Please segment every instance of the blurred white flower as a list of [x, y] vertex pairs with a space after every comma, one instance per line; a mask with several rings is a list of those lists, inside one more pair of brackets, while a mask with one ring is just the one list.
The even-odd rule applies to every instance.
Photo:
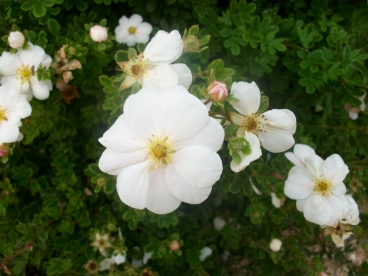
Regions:
[[158, 91], [141, 90], [136, 94], [129, 96], [124, 105], [124, 114], [120, 116], [111, 128], [99, 140], [106, 148], [99, 161], [99, 166], [102, 171], [117, 176], [117, 190], [121, 200], [129, 206], [139, 209], [147, 209], [158, 214], [165, 214], [177, 209], [181, 201], [192, 204], [198, 204], [204, 201], [209, 195], [213, 185], [219, 178], [222, 172], [222, 162], [216, 151], [220, 149], [224, 139], [224, 130], [214, 119], [209, 117], [206, 107], [200, 101], [180, 85], [166, 87]]
[[310, 147], [306, 145], [302, 144], [295, 144], [293, 152], [289, 152], [285, 153], [285, 157], [296, 166], [306, 166], [304, 160], [305, 157], [313, 156], [316, 155], [315, 150]]
[[277, 252], [281, 249], [282, 243], [279, 239], [272, 239], [269, 245], [271, 250], [275, 252]]
[[16, 32], [12, 32], [9, 34], [8, 41], [10, 47], [16, 49], [22, 48], [25, 42], [25, 39], [24, 35], [20, 32], [18, 31], [14, 31]]
[[32, 109], [24, 94], [19, 94], [19, 91], [13, 86], [9, 84], [0, 86], [0, 146], [4, 143], [11, 143], [16, 141], [20, 138], [23, 138], [19, 131], [19, 126], [21, 126], [21, 119], [30, 116]]
[[285, 151], [294, 145], [294, 140], [293, 135], [296, 129], [296, 119], [294, 113], [287, 109], [276, 109], [267, 111], [262, 114], [258, 113], [261, 97], [259, 88], [254, 82], [250, 83], [244, 82], [234, 82], [231, 89], [231, 94], [239, 100], [236, 102], [231, 102], [232, 106], [241, 114], [235, 113], [230, 113], [233, 122], [241, 127], [245, 132], [258, 136], [262, 146], [269, 151], [275, 153]]
[[315, 154], [304, 158], [304, 162], [306, 167], [302, 166], [295, 166], [290, 170], [284, 189], [285, 195], [292, 199], [296, 199], [297, 209], [304, 213], [304, 217], [309, 221], [317, 224], [336, 227], [343, 214], [343, 205], [341, 200], [342, 196], [347, 191], [343, 181], [349, 170], [340, 156], [334, 153], [324, 161]]
[[105, 256], [105, 248], [109, 248], [113, 246], [111, 244], [109, 241], [109, 234], [106, 234], [101, 236], [101, 234], [97, 232], [95, 236], [95, 241], [90, 244], [91, 246], [98, 247], [100, 253]]
[[180, 33], [176, 30], [169, 33], [162, 31], [158, 31], [157, 33], [148, 44], [143, 53], [142, 53], [135, 57], [131, 57], [127, 62], [119, 62], [118, 64], [124, 72], [128, 74], [122, 83], [120, 87], [122, 89], [128, 88], [137, 82], [145, 89], [154, 90], [158, 90], [166, 86], [179, 84], [188, 89], [192, 81], [192, 75], [190, 70], [184, 63], [169, 65], [179, 58], [183, 51], [183, 44]]
[[359, 116], [359, 112], [364, 112], [366, 109], [366, 102], [365, 104], [366, 93], [360, 97], [357, 98], [361, 101], [361, 104], [359, 108], [355, 107], [350, 104], [347, 104], [343, 107], [349, 112], [349, 116], [351, 120], [356, 120]]
[[281, 199], [278, 198], [275, 193], [271, 192], [271, 199], [272, 203], [275, 207], [276, 208], [280, 208], [281, 206]]
[[147, 264], [148, 262], [151, 258], [153, 254], [153, 252], [145, 252], [143, 256], [142, 262], [144, 263], [142, 264]]
[[107, 40], [108, 36], [108, 29], [105, 27], [97, 25], [96, 25], [90, 28], [90, 36], [93, 41], [98, 42], [102, 42]]
[[119, 265], [122, 263], [124, 263], [126, 260], [126, 252], [121, 250], [115, 250], [112, 254], [111, 259], [113, 259], [116, 264]]
[[212, 254], [212, 249], [209, 247], [205, 247], [201, 249], [200, 254], [200, 258], [199, 256], [200, 261], [202, 261], [203, 262], [206, 258]]
[[137, 43], [147, 43], [149, 39], [149, 36], [152, 31], [152, 27], [151, 24], [144, 22], [142, 16], [138, 14], [134, 14], [129, 18], [122, 16], [119, 20], [119, 25], [115, 29], [115, 35], [117, 43], [124, 43], [128, 46], [133, 46]]
[[102, 271], [109, 270], [111, 266], [112, 265], [114, 264], [114, 260], [111, 258], [106, 258], [100, 262], [99, 266], [99, 270]]
[[213, 225], [216, 230], [219, 231], [226, 225], [226, 221], [220, 217], [215, 217], [213, 221]]
[[51, 80], [38, 80], [36, 73], [40, 66], [44, 67], [45, 69], [49, 68], [52, 60], [50, 56], [46, 54], [41, 47], [28, 43], [28, 50], [20, 49], [18, 50], [17, 54], [11, 54], [5, 51], [0, 58], [0, 67], [1, 85], [10, 84], [14, 85], [23, 95], [23, 93], [27, 95], [27, 100], [30, 101], [34, 95], [35, 99], [43, 100], [49, 98], [49, 93], [52, 88]]

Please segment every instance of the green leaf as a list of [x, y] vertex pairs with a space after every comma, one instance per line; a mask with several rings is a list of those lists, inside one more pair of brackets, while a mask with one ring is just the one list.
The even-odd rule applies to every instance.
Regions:
[[21, 6], [21, 9], [25, 11], [29, 11], [29, 10], [33, 9], [33, 8], [37, 2], [37, 0], [29, 0], [25, 1]]
[[195, 26], [190, 27], [188, 31], [188, 35], [194, 35], [194, 36], [198, 35], [199, 31], [199, 29], [198, 25], [193, 25]]
[[269, 105], [269, 98], [266, 96], [262, 95], [261, 98], [260, 105], [258, 110], [257, 113], [263, 113], [268, 109]]
[[215, 70], [215, 72], [220, 72], [224, 67], [224, 63], [222, 59], [217, 59], [219, 60], [215, 60], [212, 62], [210, 64], [207, 68], [207, 69], [211, 69], [211, 68]]
[[45, 15], [46, 14], [46, 10], [45, 6], [40, 3], [36, 3], [33, 8], [33, 13], [35, 17], [41, 17]]
[[128, 60], [128, 52], [124, 50], [120, 50], [115, 53], [115, 57], [114, 57], [116, 62], [124, 62]]
[[52, 35], [55, 37], [59, 34], [60, 28], [60, 26], [58, 22], [54, 19], [49, 19], [47, 23], [49, 29]]
[[55, 4], [55, 0], [39, 0], [39, 1], [43, 6], [47, 7], [51, 7]]
[[99, 78], [99, 80], [101, 84], [102, 85], [106, 87], [112, 86], [111, 85], [111, 80], [108, 76], [104, 75], [101, 75]]

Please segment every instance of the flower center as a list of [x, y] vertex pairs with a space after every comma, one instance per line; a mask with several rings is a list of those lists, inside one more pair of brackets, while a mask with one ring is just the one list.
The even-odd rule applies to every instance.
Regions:
[[5, 110], [3, 110], [0, 106], [0, 122], [4, 120], [6, 120], [6, 114]]
[[315, 190], [318, 194], [322, 195], [327, 196], [329, 195], [330, 187], [332, 186], [330, 182], [327, 182], [327, 181], [323, 179], [320, 179], [315, 182]]
[[129, 58], [129, 60], [125, 62], [119, 62], [118, 64], [124, 72], [128, 74], [128, 75], [137, 79], [141, 78], [146, 72], [147, 70], [146, 62], [148, 61], [144, 59], [144, 56], [142, 52], [140, 55], [133, 57]]
[[104, 239], [100, 239], [98, 242], [99, 246], [102, 247], [105, 245], [105, 240]]
[[150, 141], [149, 150], [149, 155], [151, 156], [152, 160], [151, 169], [153, 170], [157, 168], [160, 168], [162, 164], [168, 165], [167, 164], [172, 162], [171, 158], [171, 154], [175, 152], [171, 149], [171, 148], [168, 142], [168, 136], [164, 139], [158, 139], [153, 135], [151, 136], [155, 139], [152, 141]]
[[129, 34], [131, 35], [136, 33], [136, 28], [134, 27], [130, 27], [128, 30]]
[[32, 77], [34, 73], [32, 69], [32, 68], [22, 65], [16, 69], [16, 73], [18, 78], [20, 78], [21, 82], [22, 83], [29, 82], [31, 77]]

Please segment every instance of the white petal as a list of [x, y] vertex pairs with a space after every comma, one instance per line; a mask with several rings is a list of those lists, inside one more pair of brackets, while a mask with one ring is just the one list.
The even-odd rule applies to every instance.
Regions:
[[147, 34], [140, 33], [136, 32], [134, 35], [134, 39], [136, 42], [137, 43], [147, 43], [149, 40], [149, 35]]
[[183, 181], [187, 184], [196, 188], [207, 188], [213, 185], [220, 178], [222, 171], [222, 162], [218, 154], [209, 149], [202, 147], [188, 147], [174, 153], [172, 159], [172, 164], [175, 169]]
[[130, 26], [137, 27], [143, 20], [142, 16], [138, 14], [134, 14], [129, 18], [129, 22]]
[[158, 214], [166, 214], [171, 212], [178, 208], [181, 203], [182, 202], [172, 195], [167, 187], [166, 182], [166, 166], [159, 167], [160, 168], [150, 172], [149, 175], [149, 184], [147, 202], [146, 208], [152, 212]]
[[125, 37], [127, 38], [125, 38], [127, 46], [131, 47], [135, 45], [136, 44], [135, 37], [134, 35], [130, 34], [127, 36]]
[[156, 91], [166, 86], [174, 85], [178, 85], [179, 81], [178, 74], [168, 65], [159, 65], [161, 66], [156, 66], [152, 69], [146, 71], [148, 72], [143, 76], [143, 83], [142, 87], [145, 89]]
[[207, 199], [211, 192], [212, 186], [208, 188], [202, 189], [198, 189], [191, 186], [185, 183], [171, 163], [167, 166], [166, 179], [167, 186], [172, 195], [183, 202], [191, 204], [198, 204], [202, 202]]
[[307, 198], [301, 199], [296, 200], [296, 206], [298, 211], [303, 212], [304, 210], [305, 203], [306, 203], [309, 198], [308, 196]]
[[34, 45], [28, 42], [29, 48], [26, 50], [20, 49], [19, 52], [19, 56], [23, 64], [28, 67], [35, 66], [37, 68], [38, 65], [44, 60], [45, 56], [45, 51], [40, 47], [36, 45]]
[[183, 51], [183, 42], [180, 34], [176, 29], [170, 33], [160, 30], [151, 40], [148, 44], [144, 52], [144, 57], [148, 60], [150, 64], [154, 65], [169, 64], [178, 59], [181, 55]]
[[337, 196], [342, 195], [346, 193], [346, 188], [345, 184], [341, 182], [340, 184], [334, 185], [332, 187], [333, 191], [333, 195]]
[[0, 144], [7, 143], [12, 143], [16, 141], [19, 135], [19, 127], [16, 125], [10, 124], [6, 121], [4, 120], [0, 122]]
[[143, 152], [143, 150], [148, 146], [147, 142], [132, 131], [127, 124], [125, 120], [125, 115], [123, 114], [117, 119], [115, 123], [111, 126], [109, 130], [108, 129], [98, 141], [107, 148], [113, 151], [120, 152], [134, 152], [139, 150]]
[[126, 39], [129, 34], [127, 28], [121, 25], [118, 25], [115, 29], [115, 38], [118, 43], [126, 43]]
[[9, 75], [15, 75], [16, 73], [16, 69], [22, 65], [21, 59], [20, 59], [18, 54], [11, 54], [7, 52], [3, 52], [0, 58], [0, 74], [8, 76]]
[[[294, 129], [296, 125], [296, 120], [295, 116], [291, 111], [287, 112], [284, 110], [273, 109], [273, 110], [266, 111], [263, 115], [266, 120], [267, 118], [266, 124], [276, 128], [285, 129], [289, 129], [287, 130]], [[291, 130], [292, 134], [295, 132], [295, 128], [292, 132]]]
[[250, 83], [244, 82], [233, 82], [231, 89], [231, 94], [240, 101], [236, 102], [231, 102], [232, 106], [240, 113], [244, 115], [249, 115], [257, 112], [260, 104], [260, 91], [258, 87], [255, 82]]
[[98, 165], [101, 170], [102, 171], [112, 175], [118, 175], [125, 168], [132, 165], [143, 162], [147, 156], [147, 153], [141, 150], [136, 151], [132, 152], [126, 152], [122, 153], [110, 150], [111, 149], [106, 149], [101, 156]]
[[277, 197], [275, 193], [271, 192], [271, 201], [275, 208], [280, 208], [281, 206], [281, 200]]
[[296, 156], [297, 155], [291, 152], [286, 152], [285, 155], [286, 158], [295, 165], [298, 166], [304, 166], [304, 163]]
[[334, 185], [340, 184], [345, 178], [349, 171], [348, 167], [345, 164], [341, 157], [337, 154], [333, 154], [326, 159], [323, 165], [323, 173], [327, 181], [331, 181]]
[[274, 153], [277, 153], [285, 151], [292, 147], [294, 145], [295, 141], [293, 137], [293, 133], [289, 132], [291, 130], [276, 128], [272, 126], [266, 125], [265, 124], [263, 132], [258, 132], [259, 141], [260, 140], [263, 147], [267, 150]]
[[250, 144], [251, 150], [252, 150], [251, 154], [250, 154], [246, 156], [241, 152], [239, 152], [239, 154], [241, 158], [241, 163], [239, 164], [236, 163], [232, 160], [230, 164], [232, 171], [237, 172], [238, 172], [246, 168], [249, 164], [255, 160], [257, 160], [262, 154], [262, 152], [260, 146], [260, 142], [258, 138], [254, 134], [247, 132], [245, 132], [245, 136], [244, 137]]
[[294, 166], [291, 170], [288, 177], [285, 182], [284, 191], [285, 195], [292, 199], [302, 199], [307, 197], [313, 192], [314, 188], [314, 184], [310, 178], [308, 177], [309, 175], [308, 171], [302, 167], [298, 166]]
[[311, 156], [305, 157], [304, 162], [306, 166], [306, 167], [312, 175], [313, 175], [317, 178], [319, 178], [323, 173], [323, 166], [324, 160], [323, 162], [322, 158], [317, 155], [313, 155], [315, 156]]
[[127, 76], [121, 84], [120, 87], [121, 89], [125, 89], [130, 87], [134, 85], [136, 83], [137, 79], [133, 77], [129, 76]]
[[188, 67], [187, 65], [179, 63], [180, 64], [174, 64], [169, 66], [177, 73], [178, 77], [178, 84], [183, 86], [187, 89], [188, 89], [192, 82], [192, 75], [191, 71]]
[[223, 143], [225, 134], [223, 129], [214, 118], [209, 117], [207, 123], [203, 129], [192, 137], [188, 139], [184, 140], [179, 140], [173, 143], [173, 147], [178, 151], [186, 147], [195, 146], [199, 146], [207, 148], [212, 150], [216, 152], [220, 149]]
[[309, 198], [305, 204], [304, 209], [304, 213], [305, 219], [313, 223], [321, 225], [327, 225], [327, 224], [331, 219], [334, 211], [330, 204], [325, 198], [324, 196], [316, 195], [314, 195]]
[[343, 206], [338, 198], [334, 196], [329, 196], [324, 198], [327, 200], [325, 201], [329, 203], [333, 210], [331, 218], [331, 219], [325, 224], [329, 226], [337, 227], [338, 221], [342, 218], [343, 212]]
[[358, 116], [359, 118], [359, 113], [358, 112], [350, 111], [349, 112], [349, 116], [351, 120], [357, 120]]
[[149, 160], [144, 162], [140, 163], [130, 166], [126, 168], [118, 175], [117, 180], [117, 191], [122, 202], [131, 207], [138, 209], [143, 209], [146, 207], [148, 190], [149, 180]]
[[128, 27], [129, 25], [129, 20], [126, 16], [122, 16], [119, 20], [119, 25], [121, 25], [125, 27]]
[[[146, 35], [148, 38], [148, 36], [152, 31], [152, 25], [148, 23], [144, 22], [142, 23], [138, 26], [136, 30], [136, 34]], [[144, 42], [145, 44], [148, 40], [145, 42]]]
[[30, 80], [31, 88], [32, 88], [32, 92], [35, 98], [39, 100], [44, 100], [48, 98], [50, 93], [50, 89], [49, 89], [51, 81], [50, 80], [44, 81], [38, 81], [37, 77], [36, 76], [32, 76]]

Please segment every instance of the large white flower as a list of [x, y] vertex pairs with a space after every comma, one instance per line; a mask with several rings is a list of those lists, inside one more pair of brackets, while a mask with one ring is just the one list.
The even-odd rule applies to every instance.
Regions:
[[32, 110], [30, 105], [28, 101], [26, 100], [26, 96], [19, 94], [18, 90], [13, 86], [8, 84], [6, 85], [0, 86], [0, 145], [4, 143], [10, 143], [14, 142], [18, 140], [18, 138], [23, 138], [19, 131], [19, 127], [21, 124], [20, 119], [30, 116]]
[[133, 46], [137, 43], [147, 43], [149, 39], [149, 36], [152, 31], [152, 27], [151, 24], [144, 22], [142, 16], [137, 14], [133, 14], [130, 18], [123, 16], [119, 19], [119, 25], [115, 29], [115, 35], [117, 43], [125, 43], [129, 46]]
[[295, 142], [293, 136], [296, 129], [296, 119], [294, 113], [287, 109], [276, 109], [267, 111], [262, 114], [258, 113], [261, 97], [259, 88], [254, 82], [250, 83], [244, 82], [234, 82], [231, 89], [231, 94], [239, 100], [236, 102], [231, 102], [232, 106], [241, 114], [235, 113], [231, 113], [231, 118], [234, 123], [239, 125], [244, 131], [258, 136], [262, 146], [269, 151], [276, 153], [284, 151], [293, 146]]
[[192, 75], [190, 69], [184, 64], [170, 64], [179, 58], [183, 51], [183, 43], [179, 32], [175, 30], [170, 33], [163, 31], [158, 31], [157, 33], [148, 44], [144, 52], [135, 57], [130, 58], [127, 62], [119, 62], [118, 64], [124, 72], [128, 74], [128, 75], [122, 83], [121, 86], [122, 89], [129, 88], [138, 81], [143, 88], [151, 90], [158, 90], [166, 86], [179, 84], [188, 89], [192, 80]]
[[22, 94], [27, 94], [27, 99], [29, 102], [32, 98], [32, 95], [39, 100], [43, 100], [49, 98], [49, 91], [52, 90], [52, 85], [51, 80], [39, 81], [36, 74], [38, 67], [42, 66], [48, 69], [52, 61], [50, 56], [46, 54], [44, 50], [41, 47], [28, 43], [28, 50], [20, 49], [18, 50], [17, 54], [11, 54], [5, 51], [0, 58], [0, 67], [1, 83], [2, 85], [9, 84], [16, 86]]
[[196, 204], [203, 202], [210, 194], [212, 186], [219, 178], [222, 172], [222, 162], [216, 151], [220, 149], [224, 138], [223, 128], [212, 118], [208, 116], [207, 108], [200, 101], [181, 86], [176, 85], [164, 88], [158, 91], [151, 91], [143, 89], [128, 98], [124, 106], [124, 112], [107, 132], [99, 140], [106, 148], [99, 162], [100, 170], [117, 176], [117, 190], [121, 200], [126, 204], [134, 208], [141, 209], [146, 208], [155, 213], [162, 214], [168, 213], [176, 209], [182, 201], [187, 203]]
[[346, 191], [343, 181], [349, 171], [342, 159], [339, 155], [333, 154], [324, 161], [318, 155], [312, 155], [303, 159], [306, 167], [302, 166], [294, 166], [290, 171], [287, 179], [285, 183], [284, 192], [288, 197], [297, 200], [296, 204], [298, 210], [304, 213], [304, 217], [309, 221], [324, 226], [331, 226], [336, 227], [340, 218], [342, 218], [344, 213], [344, 207], [341, 200]]

